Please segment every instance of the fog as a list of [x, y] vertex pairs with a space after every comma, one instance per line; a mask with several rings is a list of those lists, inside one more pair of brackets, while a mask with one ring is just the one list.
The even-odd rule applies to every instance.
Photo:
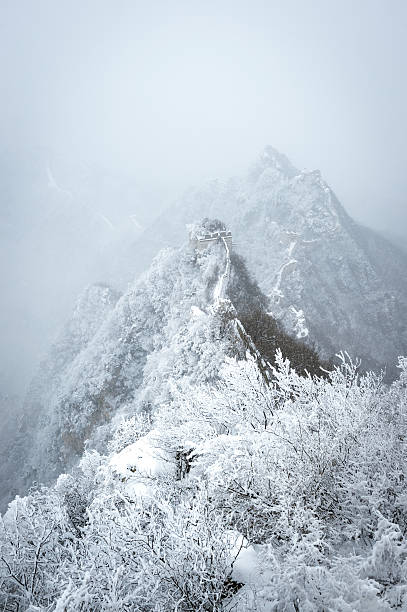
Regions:
[[[73, 194], [119, 223], [122, 211], [136, 214], [143, 225], [188, 186], [212, 177], [243, 173], [267, 143], [284, 152], [297, 167], [319, 168], [350, 214], [362, 222], [404, 241], [407, 235], [407, 162], [405, 110], [407, 106], [406, 64], [407, 50], [407, 4], [403, 1], [298, 1], [192, 2], [77, 0], [0, 0], [0, 64], [3, 95], [0, 99], [2, 248], [4, 293], [1, 329], [3, 337], [3, 376], [18, 393], [61, 316], [44, 319], [44, 306], [48, 299], [63, 302], [63, 314], [71, 308], [72, 296], [90, 276], [79, 261], [71, 265], [72, 278], [55, 281], [56, 270], [69, 268], [71, 240], [78, 239], [74, 227], [65, 235], [62, 221], [33, 233], [39, 207], [49, 198], [67, 206]], [[92, 254], [112, 238], [104, 236], [106, 228], [89, 236]], [[33, 346], [24, 375], [20, 375], [24, 334]], [[87, 225], [80, 222], [78, 232], [84, 234], [76, 257], [87, 257]], [[54, 193], [46, 195], [37, 178], [40, 174]], [[62, 250], [61, 259], [54, 261], [55, 240]], [[41, 237], [54, 233], [50, 246], [44, 246]], [[27, 332], [18, 334], [23, 318]], [[11, 361], [9, 351], [13, 344], [17, 347]]]

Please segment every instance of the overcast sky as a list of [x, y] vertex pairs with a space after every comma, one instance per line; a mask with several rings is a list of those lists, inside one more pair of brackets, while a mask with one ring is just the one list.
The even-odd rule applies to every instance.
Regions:
[[251, 0], [241, 1], [69, 0], [0, 0], [0, 62], [2, 93], [0, 100], [0, 132], [3, 146], [47, 146], [62, 154], [98, 162], [113, 170], [118, 169], [161, 185], [171, 194], [208, 177], [237, 174], [247, 167], [267, 143], [275, 146], [301, 168], [319, 168], [350, 213], [372, 225], [407, 234], [407, 148], [407, 81], [407, 2], [403, 0]]

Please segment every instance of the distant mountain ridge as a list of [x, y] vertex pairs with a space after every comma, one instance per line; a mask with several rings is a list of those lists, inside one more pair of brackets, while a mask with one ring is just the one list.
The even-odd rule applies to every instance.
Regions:
[[205, 216], [222, 218], [232, 231], [236, 250], [243, 255], [264, 292], [270, 297], [272, 313], [291, 331], [300, 337], [309, 337], [326, 358], [343, 349], [361, 358], [366, 367], [387, 367], [390, 371], [399, 356], [407, 351], [407, 255], [382, 237], [352, 220], [318, 171], [298, 171], [286, 157], [271, 147], [267, 147], [245, 177], [211, 181], [200, 188], [189, 190], [174, 207], [165, 212], [145, 230], [120, 262], [120, 270], [112, 276], [123, 276], [141, 272], [158, 249], [165, 245], [178, 244], [185, 231], [185, 225]]

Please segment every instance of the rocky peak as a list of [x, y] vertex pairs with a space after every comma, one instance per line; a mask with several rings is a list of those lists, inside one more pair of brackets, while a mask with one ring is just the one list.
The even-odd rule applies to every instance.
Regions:
[[282, 178], [292, 178], [299, 174], [299, 170], [293, 166], [286, 156], [282, 154], [276, 149], [269, 145], [262, 152], [257, 160], [249, 171], [249, 177], [252, 181], [256, 181], [260, 179], [264, 173], [279, 176]]

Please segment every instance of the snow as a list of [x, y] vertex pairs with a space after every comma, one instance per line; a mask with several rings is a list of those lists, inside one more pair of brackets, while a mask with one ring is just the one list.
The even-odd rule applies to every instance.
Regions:
[[272, 294], [275, 296], [283, 297], [283, 294], [281, 290], [282, 277], [284, 272], [288, 267], [297, 263], [297, 259], [292, 259], [292, 255], [294, 250], [297, 243], [296, 241], [291, 241], [287, 252], [289, 260], [282, 265], [278, 271], [276, 281], [272, 290]]
[[309, 335], [309, 331], [305, 323], [305, 318], [304, 313], [302, 309], [297, 309], [291, 305], [290, 310], [293, 314], [295, 318], [294, 329], [297, 338], [304, 338]]
[[[235, 598], [253, 595], [253, 605], [232, 607], [237, 610], [289, 610], [296, 600], [298, 609], [367, 610], [385, 609], [387, 600], [405, 610], [406, 599], [404, 526], [390, 522], [402, 518], [405, 505], [405, 399], [406, 368], [399, 385], [385, 391], [380, 380], [369, 376], [359, 385], [356, 367], [345, 366], [334, 371], [331, 380], [300, 378], [278, 352], [271, 386], [266, 385], [255, 356], [259, 356], [253, 343], [245, 361], [227, 358], [211, 312], [223, 301], [230, 268], [230, 253], [225, 239], [226, 265], [220, 270], [213, 296], [208, 296], [205, 281], [225, 262], [218, 249], [201, 258], [202, 276], [188, 253], [184, 258], [163, 253], [146, 278], [131, 289], [116, 305], [109, 289], [90, 289], [66, 340], [52, 388], [72, 402], [50, 403], [43, 422], [59, 407], [64, 429], [53, 437], [59, 447], [65, 431], [78, 433], [80, 418], [87, 434], [95, 412], [89, 410], [93, 397], [109, 398], [113, 375], [130, 396], [113, 397], [109, 416], [121, 401], [129, 401], [129, 414], [137, 414], [139, 397], [144, 394], [151, 418], [144, 428], [135, 425], [127, 439], [119, 429], [120, 444], [107, 456], [89, 463], [86, 477], [77, 480], [79, 499], [85, 498], [90, 519], [81, 531], [78, 551], [90, 549], [84, 564], [63, 565], [54, 592], [72, 578], [92, 587], [83, 604], [89, 608], [101, 593], [126, 598], [133, 583], [135, 599], [143, 589], [159, 610], [172, 609], [175, 596], [168, 574], [175, 569], [185, 593], [194, 584], [189, 575], [202, 577], [196, 601], [206, 601], [215, 567], [223, 581], [229, 577], [244, 585]], [[28, 520], [21, 520], [18, 526], [30, 547], [38, 535], [28, 533], [36, 519], [49, 528], [56, 503], [75, 505], [76, 497], [65, 498], [72, 476], [59, 478], [59, 500], [50, 496], [49, 507], [38, 513], [45, 496], [27, 498]], [[293, 231], [275, 258], [271, 278], [280, 265], [275, 291], [280, 292], [285, 268], [295, 263]], [[285, 307], [299, 339], [309, 335], [304, 312], [289, 292], [288, 282]], [[15, 549], [8, 532], [3, 545], [0, 532], [0, 545], [22, 574], [28, 571], [19, 560], [20, 539]], [[52, 529], [48, 571], [58, 573], [52, 546], [59, 547], [65, 533]], [[176, 459], [181, 448], [188, 464], [188, 478], [180, 477]], [[322, 514], [339, 489], [341, 498], [332, 516]], [[160, 510], [147, 503], [144, 517], [137, 498], [154, 498]], [[384, 588], [367, 601], [363, 592], [374, 587], [374, 579]], [[305, 279], [311, 294], [316, 292], [311, 273]], [[377, 521], [377, 502], [389, 518]], [[139, 576], [134, 557], [135, 544], [142, 568]], [[247, 533], [253, 528], [252, 545], [235, 527]], [[244, 333], [243, 325], [235, 318], [233, 325]], [[70, 546], [73, 538], [71, 525], [66, 543]], [[116, 572], [114, 586], [105, 579]], [[371, 551], [363, 532], [370, 533]], [[316, 321], [306, 305], [307, 319]], [[392, 423], [388, 418], [388, 407], [392, 405]], [[143, 603], [133, 603], [133, 609], [142, 609]], [[82, 567], [94, 574], [81, 575]], [[353, 554], [343, 553], [346, 544]], [[392, 466], [396, 466], [388, 489]], [[322, 256], [330, 255], [329, 244]], [[116, 505], [120, 497], [124, 511]], [[100, 474], [106, 474], [107, 488]], [[205, 575], [207, 559], [212, 561]], [[321, 478], [321, 465], [327, 475]]]
[[289, 246], [288, 253], [289, 257], [291, 257], [293, 253], [294, 249], [296, 245], [296, 241], [291, 241]]
[[103, 220], [110, 229], [115, 229], [115, 227], [109, 218], [104, 215], [101, 215], [102, 220]]
[[[379, 315], [386, 301], [385, 286], [396, 295], [388, 320], [397, 313], [406, 313], [406, 283], [397, 283], [397, 279], [404, 278], [405, 263], [395, 256], [385, 272], [380, 262], [387, 258], [382, 244], [371, 237], [368, 241], [367, 230], [360, 228], [360, 239], [354, 235], [351, 221], [343, 212], [343, 208], [318, 173], [300, 173], [285, 167], [283, 172], [268, 172], [273, 167], [272, 158], [280, 156], [270, 148], [265, 153], [250, 175], [227, 181], [212, 181], [200, 187], [188, 191], [180, 201], [178, 207], [162, 215], [157, 227], [160, 237], [169, 238], [168, 230], [171, 226], [171, 244], [181, 244], [185, 237], [185, 225], [205, 214], [222, 220], [233, 232], [234, 242], [263, 291], [273, 299], [271, 309], [276, 318], [284, 324], [295, 317], [288, 311], [291, 304], [304, 310], [313, 338], [325, 357], [334, 353], [338, 347], [347, 346], [354, 355], [361, 353], [374, 362], [393, 362], [406, 342], [407, 332], [402, 331], [402, 339], [396, 328], [372, 323], [381, 320]], [[132, 258], [131, 275], [138, 260], [145, 261], [145, 250], [150, 249], [152, 258], [158, 247], [156, 241], [142, 241], [139, 246], [139, 254]], [[286, 254], [290, 240], [299, 240], [291, 258]], [[289, 267], [289, 261], [297, 259], [294, 269]], [[322, 317], [321, 304], [328, 305]], [[405, 316], [401, 328], [406, 331]], [[340, 232], [341, 240], [336, 240]], [[295, 331], [287, 326], [289, 332]]]
[[333, 227], [329, 228], [329, 233], [332, 234], [336, 233], [340, 228], [341, 226], [339, 218], [334, 206], [333, 207], [332, 198], [332, 193], [331, 191], [328, 187], [324, 189], [326, 196], [326, 207], [329, 211], [333, 217], [334, 223]]
[[137, 230], [142, 231], [144, 228], [139, 222], [136, 215], [134, 214], [133, 214], [129, 216], [130, 219], [137, 229]]
[[257, 581], [258, 569], [258, 555], [253, 545], [249, 545], [248, 541], [242, 534], [235, 530], [227, 530], [225, 533], [224, 539], [230, 550], [230, 562], [233, 564], [232, 579], [245, 584], [253, 584]]
[[135, 499], [140, 498], [138, 499], [152, 498], [154, 494], [154, 490], [149, 483], [140, 481], [135, 478], [130, 478], [126, 483], [125, 487], [125, 491], [130, 498]]
[[233, 566], [232, 579], [238, 582], [246, 584], [255, 584], [257, 580], [259, 570], [258, 565], [258, 556], [253, 545], [247, 545], [242, 547]]
[[214, 302], [216, 306], [225, 295], [226, 285], [227, 278], [229, 277], [230, 267], [230, 252], [226, 241], [222, 236], [222, 240], [226, 251], [226, 264], [225, 269], [223, 273], [219, 278], [214, 290]]
[[192, 305], [191, 308], [191, 314], [193, 318], [195, 318], [203, 316], [205, 313], [198, 307], [194, 305]]
[[[54, 609], [143, 609], [172, 610], [176, 601], [179, 609], [208, 610], [208, 595], [214, 601], [230, 578], [244, 585], [221, 602], [222, 608], [238, 612], [280, 610], [317, 610], [360, 612], [406, 609], [407, 595], [405, 564], [407, 545], [403, 515], [405, 504], [405, 414], [407, 359], [399, 361], [403, 378], [386, 392], [379, 377], [370, 375], [358, 381], [358, 366], [344, 360], [328, 380], [301, 377], [277, 351], [272, 385], [267, 385], [255, 359], [248, 351], [246, 360], [224, 356], [219, 368], [211, 335], [201, 335], [211, 317], [187, 301], [184, 328], [171, 336], [174, 347], [185, 336], [188, 356], [192, 339], [200, 345], [199, 359], [214, 360], [218, 376], [216, 384], [199, 383], [186, 367], [174, 374], [174, 396], [156, 406], [142, 423], [133, 417], [128, 434], [122, 424], [114, 433], [126, 447], [108, 456], [88, 452], [74, 473], [59, 478], [57, 487], [17, 498], [0, 523], [0, 549], [6, 560], [0, 570], [7, 597], [27, 597], [23, 582], [19, 591], [8, 569], [14, 567], [20, 576], [32, 575], [32, 560], [43, 546], [37, 592]], [[181, 448], [188, 469], [181, 474], [176, 458]], [[337, 495], [341, 496], [332, 513], [321, 512]], [[72, 583], [72, 601], [67, 608], [66, 582]], [[162, 360], [152, 363], [154, 375], [164, 367]], [[304, 314], [293, 307], [292, 312], [300, 322]], [[186, 600], [185, 592], [194, 594], [193, 604]], [[388, 419], [388, 408], [392, 405], [392, 420]], [[179, 315], [179, 300], [173, 310]], [[188, 318], [195, 310], [198, 319]], [[321, 465], [327, 473], [321, 479]], [[380, 515], [378, 504], [388, 518]], [[188, 335], [195, 328], [201, 333]], [[144, 320], [152, 315], [148, 308]], [[176, 350], [177, 365], [181, 352]]]
[[160, 446], [159, 436], [157, 430], [152, 430], [146, 435], [142, 437], [134, 443], [127, 446], [121, 451], [113, 455], [109, 462], [110, 467], [116, 475], [120, 476], [124, 483], [124, 490], [128, 497], [135, 500], [139, 500], [147, 498], [153, 498], [155, 489], [154, 483], [157, 479], [165, 477], [174, 477], [176, 472], [176, 466], [174, 454], [166, 450]]
[[56, 181], [56, 180], [51, 170], [49, 162], [46, 167], [46, 171], [48, 182], [48, 187], [62, 194], [67, 195], [71, 198], [73, 197], [72, 193], [68, 190], [61, 188]]
[[158, 436], [158, 432], [154, 430], [113, 456], [110, 460], [110, 465], [115, 472], [124, 477], [130, 477], [135, 473], [144, 477], [156, 477], [166, 475], [173, 475], [176, 470], [175, 460], [172, 454], [159, 446]]

